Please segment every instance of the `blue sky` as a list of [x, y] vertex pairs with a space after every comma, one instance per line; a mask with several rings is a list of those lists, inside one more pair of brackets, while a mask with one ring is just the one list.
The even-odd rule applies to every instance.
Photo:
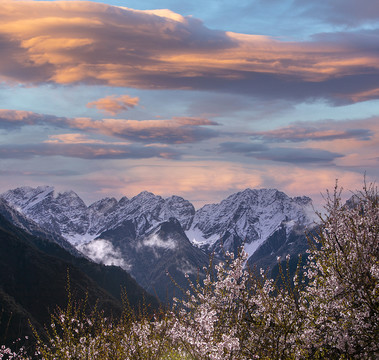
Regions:
[[91, 2], [69, 1], [15, 1], [1, 0], [0, 5], [0, 138], [0, 192], [19, 186], [53, 185], [59, 190], [73, 189], [89, 203], [105, 196], [133, 196], [145, 189], [164, 196], [179, 195], [193, 202], [196, 206], [219, 201], [229, 194], [248, 188], [277, 188], [292, 196], [307, 195], [313, 198], [317, 206], [321, 203], [320, 193], [333, 187], [336, 179], [347, 189], [360, 189], [365, 173], [368, 181], [376, 181], [379, 174], [379, 50], [379, 5], [376, 1], [326, 0], [303, 1], [299, 0], [216, 1], [101, 1]]

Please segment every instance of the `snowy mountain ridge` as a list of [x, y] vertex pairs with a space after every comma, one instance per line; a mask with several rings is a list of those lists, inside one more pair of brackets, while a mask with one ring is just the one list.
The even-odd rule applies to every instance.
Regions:
[[191, 243], [207, 252], [220, 252], [221, 248], [234, 251], [244, 243], [246, 252], [251, 256], [263, 242], [283, 225], [290, 231], [294, 224], [305, 226], [312, 224], [314, 218], [311, 199], [305, 196], [292, 198], [275, 189], [248, 189], [231, 195], [220, 203], [207, 205], [196, 211], [193, 205], [188, 201], [176, 195], [164, 199], [160, 196], [144, 191], [130, 199], [123, 197], [118, 201], [114, 198], [104, 198], [88, 206], [83, 201], [75, 192], [71, 191], [56, 194], [53, 186], [40, 186], [36, 188], [22, 187], [7, 191], [0, 196], [15, 208], [47, 230], [61, 235], [74, 245], [81, 248], [100, 236], [103, 232], [118, 228], [126, 221], [132, 221], [137, 236], [143, 236], [161, 223], [172, 218], [177, 219]]
[[190, 202], [178, 196], [172, 196], [165, 199], [160, 196], [144, 191], [130, 199], [123, 197], [119, 200], [107, 197], [87, 206], [75, 192], [71, 191], [56, 193], [52, 186], [41, 186], [36, 188], [24, 187], [10, 190], [0, 195], [0, 202], [4, 201], [13, 208], [15, 213], [7, 216], [32, 229], [27, 219], [32, 220], [51, 240], [73, 250], [97, 263], [119, 266], [133, 276], [138, 283], [149, 292], [157, 295], [163, 302], [167, 301], [167, 295], [177, 296], [172, 280], [184, 289], [188, 284], [187, 274], [192, 282], [196, 282], [198, 276], [204, 277], [203, 268], [209, 264], [209, 257], [213, 254], [216, 262], [224, 259], [225, 250], [236, 254], [243, 245], [249, 256], [247, 267], [261, 266], [272, 268], [277, 265], [276, 257], [288, 254], [295, 255], [306, 252], [307, 246], [305, 229], [312, 226], [314, 218], [311, 199], [307, 197], [289, 197], [284, 193], [274, 189], [248, 189], [231, 195], [220, 203], [207, 205], [196, 211]]
[[54, 188], [49, 186], [40, 186], [36, 188], [23, 187], [8, 191], [0, 195], [4, 199], [16, 209], [45, 228], [61, 235], [76, 246], [86, 243], [94, 239], [103, 232], [117, 227], [126, 220], [131, 220], [135, 223], [138, 234], [142, 234], [163, 221], [171, 217], [176, 217], [184, 228], [195, 211], [192, 204], [178, 196], [173, 196], [166, 199], [145, 191], [130, 199], [123, 197], [118, 201], [114, 198], [104, 198], [87, 207], [83, 201], [75, 192], [71, 191], [55, 194]]

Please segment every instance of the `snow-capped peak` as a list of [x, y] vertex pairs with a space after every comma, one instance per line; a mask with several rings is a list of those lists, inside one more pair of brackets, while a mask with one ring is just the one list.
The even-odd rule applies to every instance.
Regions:
[[231, 195], [226, 199], [217, 204], [206, 205], [195, 213], [191, 226], [187, 231], [187, 235], [193, 243], [204, 248], [213, 248], [217, 251], [216, 247], [224, 246], [224, 250], [234, 250], [239, 247], [242, 243], [245, 243], [245, 249], [250, 255], [271, 235], [284, 223], [288, 223], [293, 220], [297, 223], [304, 225], [312, 223], [313, 219], [310, 218], [308, 209], [311, 203], [309, 198], [291, 198], [282, 192], [275, 189], [248, 189]]
[[295, 224], [307, 225], [313, 222], [312, 216], [313, 212], [311, 199], [304, 197], [297, 197], [291, 198], [282, 192], [275, 189], [246, 189], [231, 195], [220, 203], [207, 205], [196, 211], [190, 202], [180, 197], [175, 195], [165, 199], [148, 191], [144, 191], [130, 199], [123, 197], [118, 201], [114, 198], [104, 198], [87, 207], [81, 198], [74, 191], [68, 191], [54, 195], [54, 188], [50, 186], [41, 186], [36, 188], [24, 187], [8, 191], [0, 196], [8, 201], [11, 205], [49, 231], [60, 234], [76, 245], [88, 243], [106, 231], [122, 226], [128, 221], [133, 225], [136, 236], [142, 236], [161, 223], [171, 218], [176, 218], [186, 233], [192, 244], [208, 251], [217, 250], [222, 243], [225, 250], [235, 250], [244, 242], [247, 253], [251, 254], [270, 236], [282, 226], [291, 229]]
[[142, 234], [163, 221], [167, 220], [171, 217], [176, 217], [184, 227], [195, 212], [192, 204], [180, 197], [175, 196], [165, 199], [148, 191], [144, 191], [130, 199], [123, 197], [118, 201], [114, 198], [105, 198], [95, 202], [87, 207], [81, 198], [73, 191], [60, 192], [55, 196], [53, 187], [47, 186], [41, 186], [36, 188], [26, 187], [10, 190], [0, 196], [6, 200], [19, 211], [50, 231], [55, 232], [65, 237], [75, 245], [91, 241], [103, 232], [114, 228], [126, 221], [131, 220], [135, 223], [137, 234]]

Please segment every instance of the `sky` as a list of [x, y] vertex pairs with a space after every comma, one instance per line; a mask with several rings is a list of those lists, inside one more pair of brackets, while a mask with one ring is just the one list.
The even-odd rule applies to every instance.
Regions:
[[207, 203], [216, 203], [233, 193], [249, 188], [276, 188], [291, 196], [311, 196], [317, 208], [322, 205], [325, 191], [334, 187], [336, 180], [347, 191], [361, 189], [365, 177], [368, 182], [376, 182], [379, 175], [379, 2], [375, 0], [233, 0], [181, 1], [172, 0], [46, 1], [0, 0], [0, 192], [20, 186], [53, 185], [58, 191], [73, 190], [89, 204], [104, 197], [132, 197], [145, 190], [166, 197], [175, 194], [189, 200], [198, 208]]

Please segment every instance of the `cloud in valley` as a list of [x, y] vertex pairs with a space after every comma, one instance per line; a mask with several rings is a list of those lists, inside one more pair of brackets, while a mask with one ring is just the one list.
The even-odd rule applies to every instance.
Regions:
[[175, 249], [177, 245], [176, 244], [174, 240], [175, 239], [168, 238], [170, 239], [164, 239], [160, 237], [156, 234], [153, 234], [153, 235], [143, 240], [142, 245], [147, 247], [156, 248], [171, 249]]
[[79, 245], [78, 248], [82, 253], [97, 263], [101, 263], [105, 265], [111, 265], [118, 266], [122, 268], [127, 271], [131, 271], [131, 265], [127, 263], [125, 259], [122, 256], [121, 252], [116, 248], [113, 245], [110, 241], [102, 239], [96, 239], [86, 244]]

